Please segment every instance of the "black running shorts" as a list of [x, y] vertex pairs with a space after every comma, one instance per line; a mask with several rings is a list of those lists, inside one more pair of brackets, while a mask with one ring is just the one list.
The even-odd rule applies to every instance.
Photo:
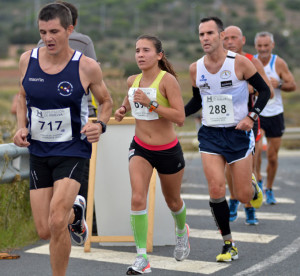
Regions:
[[84, 175], [84, 170], [88, 159], [76, 157], [62, 157], [58, 156], [50, 157], [40, 157], [30, 154], [30, 189], [38, 189], [42, 188], [53, 187], [54, 182], [61, 179], [66, 178], [73, 179], [80, 183], [82, 182]]
[[138, 144], [133, 140], [130, 146], [129, 151], [129, 160], [135, 156], [139, 156], [145, 159], [161, 174], [174, 174], [182, 170], [185, 166], [185, 162], [181, 146], [179, 142], [173, 147], [169, 149], [165, 150], [149, 150], [144, 148]]
[[261, 127], [265, 132], [265, 136], [270, 138], [281, 137], [284, 133], [285, 128], [283, 112], [279, 114], [271, 117], [265, 117], [260, 115], [260, 119]]

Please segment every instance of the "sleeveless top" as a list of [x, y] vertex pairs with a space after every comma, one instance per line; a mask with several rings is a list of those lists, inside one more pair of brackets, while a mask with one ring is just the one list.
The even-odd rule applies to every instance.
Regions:
[[197, 61], [197, 65], [196, 86], [199, 87], [203, 107], [202, 112], [202, 124], [207, 126], [216, 127], [229, 127], [236, 126], [248, 113], [248, 106], [247, 106], [249, 95], [247, 81], [238, 79], [235, 73], [235, 61], [236, 53], [228, 51], [227, 56], [222, 66], [218, 72], [214, 74], [208, 72], [204, 64], [204, 57], [203, 57]]
[[[248, 109], [248, 110], [252, 110], [251, 109], [254, 105], [256, 97], [254, 92], [253, 94], [249, 94]], [[246, 57], [251, 61], [253, 58], [255, 56], [249, 53], [245, 53], [245, 57]]]
[[159, 85], [161, 80], [165, 74], [167, 72], [162, 70], [161, 70], [154, 81], [153, 82], [148, 88], [141, 88], [139, 87], [140, 81], [142, 77], [142, 73], [138, 75], [137, 76], [128, 92], [128, 99], [130, 103], [131, 106], [132, 116], [136, 118], [136, 119], [147, 120], [154, 120], [159, 118], [158, 114], [154, 112], [149, 112], [148, 108], [143, 106], [138, 103], [134, 103], [133, 100], [133, 96], [136, 89], [139, 88], [144, 91], [144, 93], [151, 99], [149, 100], [154, 100], [158, 102], [158, 104], [163, 106], [166, 107], [170, 107], [170, 105], [168, 99], [162, 95], [159, 89]]
[[[268, 101], [268, 103], [260, 114], [261, 116], [268, 117], [272, 117], [277, 115], [283, 113], [284, 109], [282, 100], [281, 91], [279, 88], [274, 88], [274, 97]], [[278, 81], [280, 81], [280, 78], [276, 71], [275, 65], [277, 57], [277, 55], [272, 54], [270, 59], [267, 65], [263, 67], [266, 74], [269, 79], [272, 77]], [[258, 58], [258, 55], [255, 55], [256, 58]]]
[[43, 71], [39, 64], [39, 47], [32, 50], [27, 70], [22, 83], [26, 93], [28, 124], [29, 133], [28, 140], [30, 142], [29, 153], [42, 157], [57, 156], [70, 156], [75, 157], [90, 158], [91, 154], [91, 145], [84, 134], [80, 134], [81, 129], [88, 122], [88, 97], [80, 81], [79, 70], [79, 62], [82, 54], [76, 50], [70, 61], [62, 71], [56, 74], [48, 74]]

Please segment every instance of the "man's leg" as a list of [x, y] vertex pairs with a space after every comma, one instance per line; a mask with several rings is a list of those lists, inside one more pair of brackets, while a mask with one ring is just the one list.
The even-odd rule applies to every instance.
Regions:
[[235, 195], [235, 198], [242, 202], [243, 203], [248, 203], [253, 197], [253, 187], [251, 183], [252, 183], [252, 155], [250, 154], [245, 158], [230, 164], [231, 174], [232, 174], [233, 186], [233, 191]]
[[50, 203], [52, 198], [53, 192], [53, 188], [51, 187], [47, 187], [49, 188], [34, 189], [30, 190], [30, 199], [32, 212], [36, 228], [38, 234], [41, 239], [46, 240], [50, 239], [50, 231], [48, 222], [50, 209]]
[[240, 203], [237, 199], [236, 201], [233, 190], [232, 178], [230, 168], [228, 164], [229, 163], [226, 163], [225, 174], [227, 183], [230, 193], [229, 205], [230, 215], [230, 219], [229, 217], [230, 222], [236, 221], [238, 217], [238, 208]]
[[268, 189], [272, 189], [276, 174], [278, 166], [278, 153], [280, 148], [281, 142], [281, 137], [277, 137], [273, 138], [267, 138], [268, 145], [267, 152], [268, 165], [267, 166], [267, 181], [266, 188]]
[[255, 175], [257, 179], [257, 181], [262, 181], [261, 169], [262, 157], [262, 149], [263, 143], [262, 145], [263, 138], [262, 140], [264, 133], [262, 129], [261, 128], [262, 133], [262, 137], [261, 138], [255, 145], [255, 164], [255, 168], [254, 166], [255, 171]]
[[73, 209], [72, 207], [75, 199], [81, 185], [77, 181], [68, 178], [64, 178], [64, 179], [56, 181], [54, 184], [53, 196], [50, 204], [49, 225], [51, 235], [50, 244], [50, 258], [53, 276], [65, 275], [67, 269], [71, 248], [71, 244], [70, 235], [68, 229], [68, 224], [72, 223], [74, 219]]

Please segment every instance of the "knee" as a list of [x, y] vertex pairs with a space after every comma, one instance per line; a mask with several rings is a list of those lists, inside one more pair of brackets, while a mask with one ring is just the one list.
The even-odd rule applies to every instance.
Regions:
[[49, 227], [51, 235], [51, 236], [56, 235], [58, 235], [67, 228], [67, 223], [66, 221], [61, 214], [59, 214], [56, 212], [55, 212], [51, 214], [49, 220]]
[[253, 189], [249, 189], [248, 191], [240, 191], [235, 193], [235, 199], [236, 199], [242, 203], [243, 204], [249, 203], [253, 196]]
[[37, 227], [37, 232], [39, 237], [43, 240], [49, 240], [51, 236], [48, 226], [47, 228], [43, 227], [39, 227], [38, 229]]
[[131, 200], [131, 204], [133, 209], [138, 210], [142, 209], [146, 209], [147, 197], [146, 197], [141, 194], [133, 194]]
[[182, 206], [183, 202], [182, 204], [182, 201], [180, 197], [178, 198], [165, 198], [167, 204], [169, 208], [172, 212], [176, 212], [180, 210]]
[[272, 154], [268, 156], [268, 160], [269, 164], [274, 165], [276, 165], [278, 161], [277, 154]]

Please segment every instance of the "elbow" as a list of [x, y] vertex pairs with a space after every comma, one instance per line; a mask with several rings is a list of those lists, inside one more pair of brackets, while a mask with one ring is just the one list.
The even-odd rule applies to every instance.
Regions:
[[185, 118], [185, 114], [182, 114], [180, 117], [179, 115], [175, 123], [179, 126], [183, 126], [184, 124]]

